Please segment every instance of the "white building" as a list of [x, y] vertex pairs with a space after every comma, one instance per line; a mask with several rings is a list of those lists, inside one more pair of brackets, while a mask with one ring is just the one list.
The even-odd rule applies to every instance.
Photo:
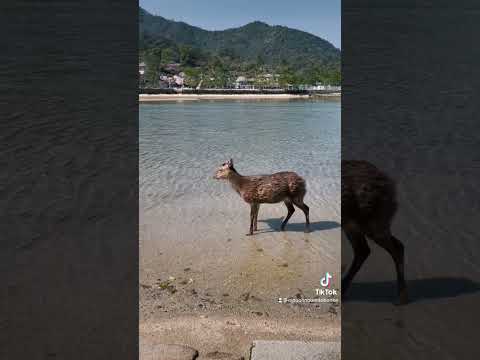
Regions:
[[139, 73], [142, 77], [145, 74], [146, 64], [143, 62], [142, 61], [139, 65]]
[[175, 85], [183, 87], [184, 83], [184, 78], [178, 75], [174, 75], [173, 77], [173, 81], [175, 84]]

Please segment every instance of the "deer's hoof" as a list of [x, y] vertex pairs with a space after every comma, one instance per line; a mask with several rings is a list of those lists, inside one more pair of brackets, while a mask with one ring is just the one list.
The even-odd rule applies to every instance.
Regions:
[[246, 236], [250, 236], [254, 235], [253, 231], [252, 233], [247, 233]]
[[408, 293], [406, 291], [402, 291], [399, 295], [398, 299], [395, 303], [395, 305], [399, 306], [408, 304], [409, 302]]
[[310, 228], [306, 228], [304, 231], [304, 233], [310, 233], [311, 232]]

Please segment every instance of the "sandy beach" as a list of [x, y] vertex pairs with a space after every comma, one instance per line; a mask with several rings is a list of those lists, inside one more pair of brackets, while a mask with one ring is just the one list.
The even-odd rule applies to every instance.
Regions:
[[[139, 94], [139, 103], [171, 101], [187, 101], [210, 100], [282, 100], [303, 99], [307, 99], [311, 97], [310, 95], [282, 94], [182, 94]], [[316, 94], [312, 97], [319, 98], [340, 98], [340, 93], [333, 93], [331, 94]]]
[[[292, 303], [279, 303], [279, 298], [298, 299], [316, 299], [320, 279], [327, 271], [333, 275], [331, 290], [340, 288], [340, 171], [339, 154], [340, 106], [338, 102], [301, 100], [288, 102], [280, 101], [203, 101], [140, 105], [140, 325], [141, 351], [146, 351], [159, 342], [180, 343], [197, 349], [201, 355], [216, 351], [234, 354], [233, 359], [246, 358], [252, 341], [256, 339], [318, 341], [338, 341], [340, 336], [340, 302]], [[304, 202], [310, 206], [311, 233], [304, 233], [305, 218], [301, 211], [295, 211], [284, 232], [278, 230], [286, 211], [284, 203], [260, 205], [258, 232], [253, 236], [246, 236], [249, 225], [249, 207], [227, 183], [213, 179], [214, 170], [226, 160], [226, 156], [233, 156], [239, 173], [246, 174], [294, 170], [306, 178], [308, 191]]]

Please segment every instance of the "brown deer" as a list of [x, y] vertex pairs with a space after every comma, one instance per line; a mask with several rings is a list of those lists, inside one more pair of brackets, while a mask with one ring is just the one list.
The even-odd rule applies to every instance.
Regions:
[[238, 173], [234, 167], [232, 158], [217, 169], [214, 178], [218, 180], [228, 180], [235, 191], [251, 206], [250, 219], [250, 232], [246, 235], [253, 235], [254, 231], [257, 231], [257, 221], [260, 204], [265, 203], [277, 203], [283, 201], [287, 207], [288, 213], [281, 225], [281, 230], [284, 231], [286, 224], [295, 211], [294, 204], [304, 212], [306, 220], [305, 232], [310, 232], [309, 213], [309, 208], [303, 201], [306, 191], [306, 184], [305, 180], [294, 172], [280, 172], [269, 175], [247, 176], [243, 176]]
[[396, 237], [391, 234], [391, 224], [397, 208], [395, 184], [389, 177], [373, 165], [365, 161], [342, 161], [341, 168], [341, 196], [342, 218], [342, 229], [352, 246], [354, 253], [354, 258], [351, 266], [342, 280], [342, 298], [345, 294], [355, 275], [369, 255], [370, 251], [366, 238], [370, 239], [386, 250], [392, 257], [396, 268], [398, 293], [399, 299], [397, 304], [406, 304], [408, 300], [407, 288], [404, 276], [404, 246]]

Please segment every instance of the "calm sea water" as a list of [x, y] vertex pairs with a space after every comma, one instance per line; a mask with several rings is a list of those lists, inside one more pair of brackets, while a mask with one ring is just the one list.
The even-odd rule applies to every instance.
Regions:
[[[226, 189], [211, 179], [215, 168], [230, 158], [234, 159], [235, 166], [241, 174], [260, 174], [286, 170], [296, 171], [307, 179], [309, 190], [315, 192], [326, 201], [337, 190], [340, 183], [340, 101], [291, 101], [257, 101], [214, 101], [150, 104], [140, 105], [140, 201], [142, 209], [147, 210], [167, 202], [220, 196]], [[339, 204], [331, 204], [335, 209]]]
[[[148, 104], [140, 105], [140, 282], [153, 285], [157, 279], [173, 278], [182, 279], [186, 276], [183, 269], [189, 268], [192, 285], [178, 285], [181, 290], [170, 298], [171, 306], [184, 312], [191, 296], [188, 286], [207, 291], [226, 307], [237, 308], [244, 305], [240, 295], [249, 292], [261, 300], [257, 306], [270, 313], [286, 311], [284, 307], [279, 307], [273, 298], [295, 296], [299, 289], [312, 298], [320, 278], [327, 271], [334, 274], [334, 286], [339, 286], [340, 261], [340, 101], [286, 101], [206, 101]], [[305, 203], [310, 206], [311, 234], [303, 233], [305, 219], [302, 211], [295, 211], [284, 233], [279, 231], [280, 224], [287, 211], [283, 203], [261, 205], [258, 218], [259, 232], [254, 236], [245, 236], [249, 227], [249, 207], [227, 183], [212, 179], [216, 168], [229, 158], [233, 158], [237, 171], [244, 175], [263, 174], [287, 170], [295, 171], [307, 180], [307, 192]], [[319, 307], [327, 312], [329, 304]], [[232, 295], [226, 299], [223, 293]]]

